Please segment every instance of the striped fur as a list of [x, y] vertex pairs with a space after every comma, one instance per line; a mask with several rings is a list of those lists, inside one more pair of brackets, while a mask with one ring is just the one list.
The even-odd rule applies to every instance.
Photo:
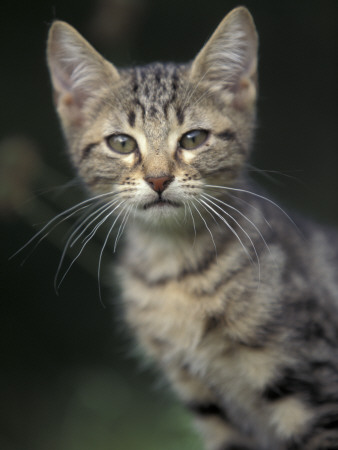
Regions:
[[[237, 8], [226, 17], [193, 62], [185, 65], [155, 63], [147, 66], [119, 70], [105, 60], [69, 25], [56, 21], [51, 28], [48, 46], [48, 60], [58, 110], [73, 163], [94, 196], [107, 198], [107, 207], [100, 205], [89, 217], [97, 227], [106, 221], [117, 227], [116, 243], [125, 232], [125, 244], [117, 270], [121, 286], [126, 321], [144, 352], [157, 362], [189, 411], [193, 414], [209, 450], [301, 450], [338, 449], [338, 238], [332, 231], [299, 219], [296, 225], [278, 205], [264, 197], [246, 178], [246, 162], [250, 153], [255, 120], [255, 103], [257, 92], [257, 36], [251, 16], [245, 8]], [[120, 138], [121, 146], [112, 147], [111, 136]], [[183, 139], [192, 139], [194, 149], [186, 149]], [[77, 235], [86, 231], [90, 221], [86, 218]], [[201, 129], [204, 133], [198, 146], [193, 141]], [[129, 143], [133, 151], [125, 151], [124, 143]]]

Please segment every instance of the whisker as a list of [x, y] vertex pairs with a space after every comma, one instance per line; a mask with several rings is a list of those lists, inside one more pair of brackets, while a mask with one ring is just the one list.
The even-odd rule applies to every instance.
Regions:
[[204, 205], [215, 213], [226, 225], [236, 237], [238, 240], [244, 251], [245, 252], [252, 263], [253, 265], [254, 263], [254, 262], [248, 250], [243, 243], [243, 242], [240, 237], [236, 231], [224, 217], [212, 208], [209, 204], [202, 200], [200, 200]]
[[182, 107], [182, 111], [185, 107], [185, 106], [189, 101], [193, 95], [196, 91], [201, 82], [202, 82], [210, 70], [210, 68], [208, 68], [204, 74], [194, 86], [191, 90], [187, 90], [184, 97], [183, 96]]
[[[22, 251], [30, 245], [36, 239], [40, 236], [43, 235], [39, 240], [35, 246], [33, 251], [40, 242], [58, 225], [80, 211], [88, 207], [93, 202], [104, 197], [115, 195], [115, 193], [110, 192], [108, 193], [102, 194], [92, 197], [81, 202], [73, 206], [62, 212], [49, 221], [44, 227], [40, 230], [31, 238], [19, 249], [12, 255], [11, 255], [9, 259], [13, 258]], [[43, 236], [44, 231], [54, 224], [55, 224], [51, 230], [50, 230]], [[27, 256], [25, 260], [28, 258]], [[61, 220], [58, 222], [56, 221]]]
[[80, 256], [85, 247], [94, 235], [96, 231], [114, 212], [123, 202], [122, 201], [103, 219], [99, 222], [91, 233], [87, 237], [80, 250], [76, 256], [69, 265], [58, 283], [59, 274], [61, 270], [65, 257], [71, 241], [73, 237], [78, 231], [79, 227], [77, 227], [69, 237], [66, 243], [61, 256], [55, 276], [54, 281], [54, 286], [56, 293], [57, 293], [65, 277], [75, 262]]
[[[74, 211], [67, 216], [63, 218], [58, 222], [51, 227], [46, 233], [42, 235], [34, 245], [25, 258], [21, 261], [20, 266], [24, 265], [27, 260], [32, 254], [43, 240], [58, 226], [62, 223], [66, 221], [71, 217], [78, 213], [82, 210], [94, 205], [85, 205]], [[10, 260], [30, 244], [42, 233], [39, 232], [33, 236], [28, 242], [9, 258]], [[49, 221], [46, 225], [41, 231], [46, 230], [46, 229], [50, 224], [51, 226], [51, 221]], [[57, 218], [60, 218], [60, 215], [58, 215]], [[83, 217], [84, 215], [80, 216]]]
[[47, 194], [55, 194], [53, 198], [57, 197], [62, 194], [66, 191], [71, 188], [82, 186], [82, 181], [80, 181], [80, 179], [75, 178], [64, 183], [56, 186], [51, 186], [47, 188], [41, 188], [33, 191], [34, 196], [32, 197], [34, 198], [43, 196]]
[[192, 220], [193, 227], [194, 231], [194, 234], [193, 247], [195, 246], [196, 238], [197, 235], [195, 222], [194, 218], [189, 202], [187, 202], [187, 206], [189, 210]]
[[243, 199], [242, 198], [230, 193], [227, 194], [227, 195], [234, 199], [234, 200], [246, 205], [255, 211], [259, 213], [262, 217], [267, 226], [271, 229], [272, 229], [272, 225], [270, 223], [263, 214], [261, 209], [258, 208], [253, 205], [249, 202]]
[[254, 222], [251, 220], [244, 214], [241, 211], [229, 204], [228, 204], [221, 200], [206, 193], [207, 194], [202, 195], [203, 198], [207, 197], [212, 199], [218, 202], [235, 211], [248, 222], [252, 225], [252, 227], [256, 230], [263, 242], [268, 251], [270, 252], [270, 249], [265, 239], [260, 231]]
[[183, 201], [184, 209], [184, 210], [183, 224], [186, 224], [187, 222], [187, 208], [186, 201]]
[[[198, 209], [192, 201], [192, 206], [193, 206], [204, 223], [206, 228], [208, 231], [211, 237], [211, 239], [213, 243], [215, 249], [216, 257], [217, 260], [217, 248], [211, 231], [206, 221]], [[195, 199], [199, 204], [201, 204], [199, 200]]]
[[[114, 208], [114, 210], [109, 213], [109, 214], [99, 221], [91, 231], [91, 232], [87, 234], [87, 235], [82, 241], [82, 243], [87, 243], [95, 234], [97, 230], [112, 214], [115, 210]], [[115, 200], [112, 204], [94, 218], [91, 223], [96, 221], [99, 216], [100, 216], [109, 209], [117, 203]], [[73, 245], [74, 241], [73, 242], [70, 247]], [[88, 228], [88, 227], [89, 226], [85, 227]]]
[[129, 207], [124, 215], [124, 216], [119, 227], [117, 235], [115, 239], [113, 251], [115, 254], [117, 246], [117, 245], [123, 233], [127, 222], [131, 212], [133, 208], [133, 205], [129, 206]]
[[[260, 169], [256, 167], [249, 163], [246, 163], [247, 168], [248, 166], [249, 171], [255, 172], [264, 177], [275, 184], [279, 185], [283, 185], [283, 183], [279, 182], [280, 181], [275, 179], [272, 175], [277, 175], [286, 178], [290, 179], [296, 183], [297, 183], [306, 188], [308, 188], [308, 186], [301, 180], [295, 176], [281, 171], [275, 170]], [[300, 170], [292, 170], [294, 171], [289, 171], [292, 172], [303, 172]]]
[[93, 204], [88, 206], [88, 210], [86, 210], [75, 220], [73, 224], [71, 224], [68, 235], [76, 228], [77, 228], [79, 224], [83, 224], [86, 220], [89, 214], [91, 214], [93, 210], [95, 212], [97, 209], [97, 204], [95, 203]]
[[201, 100], [207, 96], [211, 95], [212, 93], [212, 89], [210, 88], [207, 90], [202, 94], [200, 96], [192, 105], [191, 107], [193, 107], [197, 105]]
[[[98, 285], [99, 295], [100, 301], [103, 306], [105, 306], [102, 300], [101, 284], [100, 279], [101, 281], [101, 271], [102, 257], [104, 250], [106, 246], [111, 233], [114, 227], [120, 216], [123, 212], [125, 210], [126, 206], [125, 205], [116, 217], [107, 234], [101, 249], [99, 257], [97, 273], [98, 279]], [[121, 202], [125, 204], [126, 201]], [[122, 205], [120, 204], [119, 203], [118, 207]]]
[[135, 222], [135, 220], [137, 211], [141, 200], [139, 199], [136, 204], [134, 208], [134, 213], [133, 218]]
[[[261, 272], [260, 267], [260, 262], [258, 254], [255, 246], [250, 236], [234, 217], [229, 213], [225, 211], [218, 205], [211, 200], [207, 199], [210, 203], [220, 210], [222, 211], [222, 213], [229, 217], [229, 218], [235, 222], [235, 223], [241, 230], [245, 235], [249, 241], [254, 251], [256, 258], [258, 267], [259, 277], [259, 281]], [[246, 253], [249, 257], [252, 263], [254, 263], [254, 262], [250, 254], [247, 249], [244, 245], [238, 234], [235, 230], [229, 223], [226, 219], [211, 207], [208, 203], [203, 200], [201, 200], [201, 202], [211, 209], [217, 216], [221, 218], [221, 219], [235, 235], [241, 244]]]
[[118, 202], [118, 199], [114, 199], [108, 203], [106, 203], [92, 213], [88, 216], [87, 216], [85, 220], [81, 222], [81, 226], [83, 226], [85, 222], [86, 222], [94, 215], [95, 215], [94, 219], [90, 221], [73, 241], [70, 245], [70, 248], [74, 246], [75, 244], [81, 237], [92, 224], [94, 222], [103, 214]]
[[241, 192], [246, 193], [258, 198], [262, 199], [267, 202], [271, 204], [281, 211], [295, 227], [298, 231], [301, 235], [301, 233], [298, 227], [291, 217], [276, 203], [270, 199], [266, 197], [261, 195], [244, 189], [230, 187], [211, 185], [205, 185], [205, 187], [209, 187], [219, 189]]
[[[209, 214], [218, 227], [219, 227], [219, 224], [214, 216], [205, 206], [200, 203], [203, 207], [205, 211]], [[206, 200], [208, 200], [207, 198]]]

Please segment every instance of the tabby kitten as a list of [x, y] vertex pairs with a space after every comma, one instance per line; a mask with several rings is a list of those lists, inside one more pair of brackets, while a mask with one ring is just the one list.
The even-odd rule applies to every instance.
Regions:
[[82, 236], [87, 242], [105, 221], [111, 223], [106, 242], [113, 228], [117, 228], [116, 243], [124, 232], [125, 244], [118, 266], [126, 320], [144, 351], [157, 362], [186, 406], [194, 415], [204, 437], [206, 448], [212, 450], [301, 450], [338, 449], [338, 238], [329, 231], [301, 220], [296, 225], [275, 203], [253, 190], [247, 178], [246, 167], [253, 137], [257, 88], [257, 34], [250, 13], [242, 6], [228, 14], [192, 63], [184, 65], [156, 63], [141, 67], [118, 69], [102, 57], [68, 24], [57, 21], [51, 27], [48, 43], [48, 60], [57, 108], [73, 163], [93, 196], [77, 208], [88, 209], [88, 216], [72, 234], [68, 244]]

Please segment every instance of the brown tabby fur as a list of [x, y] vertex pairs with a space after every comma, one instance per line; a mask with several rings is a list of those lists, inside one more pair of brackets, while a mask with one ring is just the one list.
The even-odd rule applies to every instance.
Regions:
[[[48, 59], [57, 107], [73, 163], [92, 194], [87, 206], [104, 199], [107, 210], [99, 203], [90, 220], [106, 220], [118, 228], [118, 239], [124, 231], [125, 245], [118, 267], [126, 320], [145, 352], [157, 361], [186, 406], [192, 411], [204, 436], [206, 448], [212, 450], [301, 450], [338, 449], [338, 315], [337, 236], [330, 231], [301, 220], [295, 225], [279, 207], [249, 184], [246, 173], [255, 123], [255, 103], [257, 92], [257, 34], [250, 13], [243, 6], [228, 14], [191, 64], [157, 64], [118, 70], [103, 58], [68, 24], [57, 21], [51, 27], [48, 44]], [[192, 149], [185, 148], [184, 139], [193, 129], [207, 137]], [[116, 137], [132, 144], [130, 153], [111, 143]]]

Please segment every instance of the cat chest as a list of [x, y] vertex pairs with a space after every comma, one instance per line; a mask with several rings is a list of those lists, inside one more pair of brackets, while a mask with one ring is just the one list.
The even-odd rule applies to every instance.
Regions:
[[[281, 360], [281, 356], [277, 349], [252, 348], [235, 341], [231, 336], [230, 327], [227, 323], [227, 309], [224, 300], [226, 296], [226, 290], [213, 295], [197, 297], [184, 283], [177, 283], [161, 286], [148, 286], [136, 279], [131, 282], [129, 278], [128, 283], [124, 283], [123, 291], [126, 319], [146, 352], [156, 359], [160, 359], [166, 367], [172, 364], [190, 367], [192, 372], [200, 377], [212, 377], [214, 383], [222, 389], [224, 385], [233, 385], [232, 392], [238, 392], [237, 397], [250, 390], [259, 391], [272, 379], [277, 371], [277, 362]], [[236, 334], [240, 337], [242, 329], [240, 323]], [[243, 327], [243, 337], [248, 331], [247, 327]], [[195, 285], [199, 283], [197, 279]]]
[[[293, 397], [272, 404], [264, 399], [263, 393], [268, 385], [273, 384], [285, 365], [290, 364], [290, 356], [278, 346], [251, 347], [235, 341], [229, 337], [226, 320], [219, 326], [211, 328], [206, 318], [213, 308], [219, 308], [219, 299], [209, 298], [209, 310], [205, 309], [205, 299], [195, 298], [182, 287], [177, 286], [152, 288], [146, 287], [136, 281], [125, 285], [124, 294], [126, 319], [142, 347], [164, 370], [169, 379], [175, 380], [179, 371], [184, 371], [191, 379], [191, 385], [183, 387], [183, 397], [190, 396], [192, 387], [196, 384], [202, 388], [195, 391], [189, 401], [197, 404], [206, 400], [199, 397], [206, 387], [211, 390], [215, 401], [225, 410], [228, 417], [242, 429], [257, 435], [257, 443], [264, 436], [263, 448], [276, 448], [280, 438], [288, 438], [295, 435], [307, 425], [311, 419], [311, 414], [305, 404]], [[182, 386], [177, 388], [182, 395]]]
[[123, 285], [123, 295], [127, 321], [137, 334], [139, 339], [144, 343], [148, 350], [156, 351], [155, 347], [164, 346], [168, 349], [192, 349], [196, 347], [202, 336], [205, 317], [202, 307], [198, 299], [177, 283], [171, 283], [170, 285], [152, 286], [148, 286], [136, 278]]
[[[246, 429], [266, 437], [268, 443], [275, 442], [279, 435], [288, 437], [298, 433], [311, 419], [311, 415], [305, 405], [293, 397], [276, 404], [272, 404], [264, 400], [263, 394], [267, 386], [274, 382], [285, 366], [291, 363], [291, 357], [278, 345], [251, 346], [234, 339], [228, 329], [232, 327], [227, 320], [227, 309], [224, 297], [226, 290], [220, 296], [195, 297], [184, 284], [176, 283], [171, 285], [155, 286], [148, 286], [137, 279], [128, 278], [123, 285], [125, 312], [126, 319], [141, 346], [146, 353], [156, 360], [166, 373], [169, 379], [175, 379], [178, 372], [182, 370], [189, 373], [194, 385], [196, 381], [203, 386], [209, 387], [215, 396], [215, 400], [225, 409], [227, 413], [240, 428], [245, 425]], [[221, 310], [225, 320], [212, 323], [212, 318], [219, 317]], [[199, 389], [190, 401], [199, 403]], [[238, 326], [238, 337], [243, 336], [242, 327]], [[277, 448], [274, 443], [266, 448]]]

